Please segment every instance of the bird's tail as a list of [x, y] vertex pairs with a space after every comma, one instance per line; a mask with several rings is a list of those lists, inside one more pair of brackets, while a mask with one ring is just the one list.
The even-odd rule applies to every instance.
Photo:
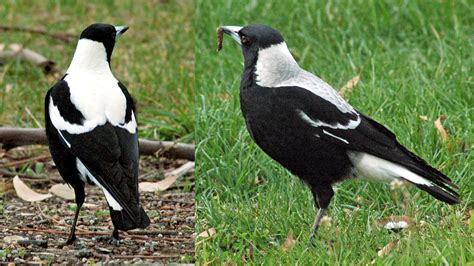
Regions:
[[445, 190], [435, 185], [431, 186], [423, 185], [419, 184], [415, 184], [417, 187], [427, 192], [431, 195], [437, 199], [447, 203], [450, 204], [456, 204], [460, 203], [460, 201], [459, 194], [455, 191], [451, 189], [449, 190]]
[[150, 220], [143, 208], [140, 205], [138, 208], [136, 217], [130, 217], [124, 209], [120, 211], [114, 210], [110, 207], [109, 207], [112, 220], [113, 224], [115, 228], [124, 231], [131, 230], [137, 228], [143, 229], [150, 225]]
[[375, 180], [390, 181], [399, 179], [407, 181], [415, 185], [419, 188], [427, 192], [437, 199], [450, 204], [455, 204], [460, 203], [459, 194], [454, 190], [459, 188], [446, 176], [437, 170], [429, 166], [420, 158], [410, 154], [412, 158], [406, 160], [401, 163], [397, 163], [386, 160], [376, 156], [365, 153], [351, 153], [350, 156], [358, 173], [370, 180]]

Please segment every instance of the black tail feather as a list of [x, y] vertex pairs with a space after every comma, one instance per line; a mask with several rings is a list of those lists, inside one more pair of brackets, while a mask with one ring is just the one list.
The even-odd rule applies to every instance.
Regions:
[[113, 224], [115, 228], [124, 231], [131, 230], [137, 228], [145, 229], [151, 223], [149, 218], [142, 207], [139, 207], [138, 213], [137, 217], [130, 217], [125, 210], [119, 211], [114, 210], [110, 207], [109, 207], [112, 220]]
[[423, 185], [419, 184], [415, 184], [417, 187], [427, 192], [434, 197], [439, 200], [449, 204], [456, 204], [460, 203], [460, 199], [458, 193], [452, 190], [448, 191], [440, 188], [434, 185], [432, 186]]

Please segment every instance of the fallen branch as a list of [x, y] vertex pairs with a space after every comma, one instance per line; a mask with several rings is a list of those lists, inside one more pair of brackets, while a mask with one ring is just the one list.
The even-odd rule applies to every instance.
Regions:
[[76, 34], [62, 33], [51, 33], [41, 29], [33, 28], [29, 28], [18, 26], [12, 26], [0, 25], [0, 31], [13, 31], [26, 32], [35, 34], [39, 34], [48, 36], [62, 41], [68, 43], [77, 38], [78, 37]]
[[42, 68], [45, 73], [56, 73], [63, 74], [55, 68], [55, 64], [52, 60], [48, 59], [42, 55], [37, 52], [27, 48], [22, 47], [22, 45], [18, 44], [10, 44], [11, 51], [0, 51], [0, 63], [4, 63], [11, 60], [18, 58], [23, 61], [29, 62]]
[[[169, 141], [155, 141], [140, 139], [139, 142], [140, 155], [162, 155], [166, 157], [189, 160], [194, 162], [195, 156], [194, 154], [195, 150], [195, 146], [191, 144], [176, 143]], [[20, 146], [40, 144], [41, 145], [47, 145], [47, 140], [44, 129], [24, 128], [8, 128], [0, 128], [0, 142], [3, 148], [7, 150]]]
[[48, 160], [52, 157], [48, 154], [44, 155], [41, 155], [34, 157], [24, 159], [6, 163], [4, 164], [0, 164], [0, 168], [14, 167], [20, 165], [31, 162], [36, 162]]

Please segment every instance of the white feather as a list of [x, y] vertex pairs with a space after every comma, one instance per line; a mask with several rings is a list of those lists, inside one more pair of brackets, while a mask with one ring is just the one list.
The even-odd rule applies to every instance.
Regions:
[[337, 136], [331, 133], [326, 131], [327, 130], [323, 130], [323, 133], [339, 140], [347, 144], [349, 144], [349, 142], [347, 140]]
[[120, 211], [123, 209], [121, 206], [115, 199], [97, 180], [84, 165], [80, 160], [80, 159], [76, 158], [76, 166], [79, 172], [80, 172], [81, 178], [85, 183], [87, 179], [88, 178], [98, 186], [103, 192], [109, 205], [111, 206], [113, 210]]
[[348, 155], [354, 166], [357, 175], [366, 179], [375, 181], [390, 182], [395, 180], [404, 179], [416, 184], [430, 186], [434, 185], [428, 180], [417, 174], [410, 171], [406, 168], [402, 166], [397, 164], [375, 156], [366, 153], [360, 152], [355, 152], [349, 151]]
[[343, 129], [345, 130], [350, 129], [354, 129], [360, 124], [361, 120], [359, 115], [357, 113], [357, 119], [355, 120], [349, 120], [348, 124], [344, 125], [339, 123], [328, 124], [319, 120], [314, 120], [310, 118], [307, 114], [302, 111], [297, 109], [298, 114], [303, 120], [309, 124], [314, 127], [318, 127], [322, 126], [327, 127], [334, 129]]
[[61, 116], [58, 109], [51, 98], [49, 108], [52, 123], [57, 129], [66, 131], [71, 134], [79, 134], [91, 131], [96, 127], [102, 125], [108, 122], [115, 126], [121, 127], [127, 130], [132, 134], [136, 133], [137, 124], [134, 113], [132, 119], [125, 126], [126, 103], [126, 99], [110, 69], [109, 65], [107, 61], [105, 48], [102, 43], [85, 39], [81, 39], [78, 44], [72, 61], [65, 78], [70, 91], [70, 98], [76, 109], [81, 112], [85, 119], [82, 125], [72, 124], [66, 121]]

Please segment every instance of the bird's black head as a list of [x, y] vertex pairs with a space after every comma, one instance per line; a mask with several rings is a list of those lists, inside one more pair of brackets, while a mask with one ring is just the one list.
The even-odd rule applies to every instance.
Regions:
[[235, 41], [241, 45], [246, 65], [249, 66], [254, 64], [258, 54], [259, 50], [265, 49], [271, 47], [269, 46], [280, 44], [284, 42], [284, 39], [280, 33], [276, 30], [268, 26], [257, 24], [242, 27], [234, 26], [224, 26], [220, 27], [223, 31], [225, 33], [232, 37]]
[[106, 50], [107, 55], [107, 59], [110, 63], [110, 58], [116, 41], [124, 32], [128, 30], [128, 26], [115, 26], [108, 24], [103, 24], [97, 23], [89, 26], [81, 33], [80, 39], [86, 39], [98, 42], [101, 42], [104, 46]]

